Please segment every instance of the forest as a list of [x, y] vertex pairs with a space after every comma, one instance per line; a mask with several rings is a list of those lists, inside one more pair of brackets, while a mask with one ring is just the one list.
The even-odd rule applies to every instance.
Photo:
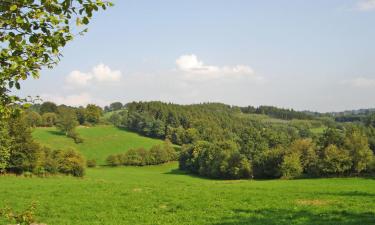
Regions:
[[[6, 172], [22, 173], [26, 172], [39, 174], [52, 173], [68, 173], [83, 177], [85, 162], [80, 153], [73, 150], [66, 154], [40, 146], [31, 139], [31, 131], [33, 127], [57, 127], [61, 133], [70, 138], [77, 144], [85, 141], [76, 131], [76, 126], [94, 126], [100, 124], [112, 124], [120, 128], [136, 132], [144, 136], [166, 140], [164, 146], [154, 146], [150, 150], [140, 149], [129, 150], [124, 154], [107, 156], [108, 165], [136, 165], [141, 166], [178, 160], [180, 169], [202, 176], [219, 179], [238, 179], [242, 178], [269, 179], [279, 178], [288, 179], [306, 177], [368, 176], [374, 173], [375, 129], [375, 114], [362, 115], [360, 120], [343, 122], [337, 119], [342, 117], [325, 114], [312, 114], [274, 107], [239, 107], [216, 103], [206, 103], [190, 105], [182, 105], [159, 102], [133, 102], [125, 104], [115, 102], [103, 108], [90, 104], [85, 107], [71, 107], [50, 102], [39, 104], [35, 104], [20, 112], [2, 128], [2, 146], [11, 145], [10, 151], [2, 151], [1, 171]], [[171, 143], [181, 147], [175, 152]], [[72, 165], [65, 164], [68, 160]], [[319, 128], [320, 132], [313, 131]]]

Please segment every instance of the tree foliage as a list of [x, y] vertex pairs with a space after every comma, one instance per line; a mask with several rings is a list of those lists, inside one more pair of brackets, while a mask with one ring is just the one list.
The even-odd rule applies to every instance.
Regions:
[[90, 22], [94, 12], [112, 5], [112, 3], [100, 0], [37, 0], [2, 0], [0, 3], [0, 41], [1, 45], [0, 54], [0, 115], [5, 116], [11, 111], [10, 105], [18, 100], [16, 97], [9, 94], [13, 87], [20, 89], [20, 80], [24, 80], [30, 77], [38, 78], [40, 70], [45, 67], [50, 68], [54, 67], [60, 59], [61, 55], [60, 51], [67, 43], [73, 39], [74, 35], [86, 32], [84, 27], [80, 30], [74, 30], [74, 22], [77, 26], [86, 25]]

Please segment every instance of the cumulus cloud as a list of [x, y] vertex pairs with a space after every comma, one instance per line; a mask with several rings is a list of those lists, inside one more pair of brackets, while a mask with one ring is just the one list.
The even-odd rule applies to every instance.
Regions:
[[68, 84], [80, 86], [85, 86], [89, 84], [89, 83], [93, 78], [94, 77], [90, 74], [84, 73], [77, 70], [74, 71], [73, 71], [66, 77], [66, 81]]
[[88, 84], [94, 83], [98, 84], [99, 83], [104, 83], [116, 82], [120, 80], [121, 78], [121, 71], [117, 70], [113, 70], [108, 66], [101, 63], [93, 67], [91, 71], [86, 73], [76, 70], [71, 72], [66, 78], [66, 83], [71, 86], [81, 86], [79, 87], [90, 85]]
[[245, 65], [225, 66], [221, 67], [212, 65], [207, 65], [202, 62], [196, 55], [193, 54], [189, 55], [183, 55], [179, 57], [176, 61], [176, 65], [178, 70], [184, 73], [184, 77], [188, 80], [198, 80], [196, 81], [215, 79], [221, 79], [223, 78], [232, 79], [245, 78], [243, 77], [253, 78], [257, 80], [262, 80], [262, 77], [258, 76], [250, 66]]
[[360, 77], [358, 78], [357, 78], [349, 80], [344, 80], [343, 83], [354, 87], [361, 88], [375, 88], [375, 79]]
[[112, 70], [107, 66], [103, 64], [99, 64], [92, 69], [93, 75], [93, 76], [97, 81], [102, 82], [112, 82], [119, 81], [121, 77], [121, 71], [117, 70]]
[[357, 4], [356, 9], [362, 11], [370, 11], [375, 10], [375, 0], [359, 0]]
[[71, 106], [83, 106], [93, 102], [93, 100], [90, 94], [86, 93], [80, 93], [82, 94], [78, 94], [63, 96], [46, 94], [42, 94], [41, 97], [44, 101], [50, 101], [54, 102], [58, 104], [63, 104]]

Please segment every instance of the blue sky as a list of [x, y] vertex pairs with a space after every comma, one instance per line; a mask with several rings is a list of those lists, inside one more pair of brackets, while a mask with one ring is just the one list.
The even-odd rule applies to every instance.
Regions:
[[375, 0], [318, 0], [310, 1], [290, 0], [286, 1], [274, 0], [191, 0], [187, 1], [171, 0], [115, 0], [115, 7], [96, 15], [94, 20], [89, 24], [89, 31], [84, 37], [78, 37], [63, 50], [64, 57], [58, 66], [51, 70], [43, 70], [40, 80], [29, 80], [23, 83], [22, 95], [41, 95], [43, 99], [71, 105], [83, 105], [90, 103], [104, 105], [114, 101], [128, 102], [135, 100], [159, 100], [185, 104], [212, 101], [238, 105], [273, 105], [301, 110], [334, 111], [349, 109], [375, 107], [375, 10]]

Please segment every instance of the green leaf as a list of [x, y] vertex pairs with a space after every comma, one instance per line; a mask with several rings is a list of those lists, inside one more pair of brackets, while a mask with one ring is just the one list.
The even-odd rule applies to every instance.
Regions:
[[17, 10], [18, 6], [17, 8], [17, 5], [12, 5], [10, 8], [11, 11], [13, 11]]
[[85, 16], [82, 20], [82, 21], [86, 26], [89, 22], [89, 19], [86, 17]]

